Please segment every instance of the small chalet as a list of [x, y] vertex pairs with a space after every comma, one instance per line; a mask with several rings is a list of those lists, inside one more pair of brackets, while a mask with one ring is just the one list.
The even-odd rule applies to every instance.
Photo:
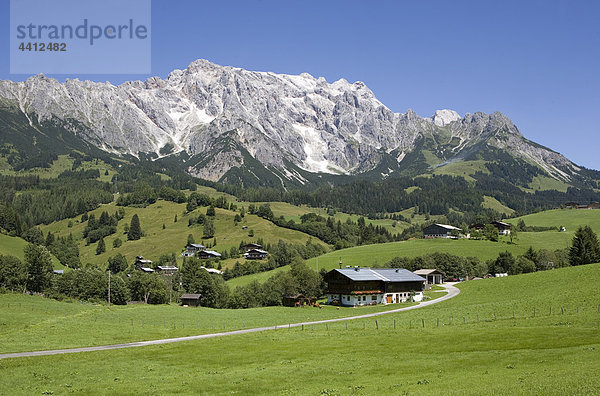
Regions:
[[[490, 223], [490, 224], [497, 228], [499, 235], [509, 235], [512, 226], [511, 224], [500, 221], [494, 221]], [[470, 229], [474, 231], [478, 231], [482, 232], [484, 230], [485, 226], [485, 225], [481, 223], [471, 224]]]
[[439, 271], [436, 269], [420, 269], [413, 272], [416, 274], [426, 279], [425, 284], [427, 285], [442, 284], [443, 282], [443, 274]]
[[287, 295], [282, 297], [282, 306], [293, 307], [308, 306], [312, 305], [316, 302], [316, 298], [307, 297], [301, 294], [294, 295]]
[[347, 267], [342, 269], [335, 269], [327, 273], [323, 278], [327, 283], [327, 303], [333, 303], [338, 302], [342, 305], [349, 306], [383, 304], [398, 303], [408, 301], [422, 301], [425, 279], [405, 269], [376, 269], [355, 267], [351, 268]]
[[509, 235], [511, 231], [511, 224], [500, 221], [495, 221], [491, 223], [491, 224], [498, 229], [498, 233], [501, 235]]
[[167, 275], [171, 275], [175, 274], [178, 270], [178, 268], [174, 266], [158, 266], [157, 268], [157, 272], [161, 274]]
[[455, 238], [451, 235], [455, 230], [461, 233], [462, 229], [450, 225], [440, 224], [434, 224], [427, 227], [423, 230], [424, 238]]
[[243, 246], [246, 251], [253, 249], [262, 249], [263, 247], [262, 245], [254, 243], [249, 243]]
[[201, 294], [185, 294], [181, 295], [181, 302], [183, 306], [191, 306], [196, 307], [200, 306]]
[[245, 258], [249, 260], [260, 260], [265, 259], [268, 253], [268, 252], [265, 251], [260, 249], [249, 249], [244, 254], [244, 258]]
[[209, 250], [201, 250], [196, 253], [196, 254], [199, 259], [207, 259], [220, 258], [221, 256], [221, 254], [215, 251]]
[[182, 256], [190, 257], [195, 255], [198, 251], [205, 249], [205, 246], [204, 246], [200, 244], [188, 244], [184, 253], [182, 253]]
[[[152, 261], [150, 260], [144, 259], [143, 256], [137, 256], [134, 264], [134, 268], [137, 270], [142, 270], [145, 272], [154, 272], [151, 267], [152, 267]], [[149, 270], [151, 271], [146, 271]]]

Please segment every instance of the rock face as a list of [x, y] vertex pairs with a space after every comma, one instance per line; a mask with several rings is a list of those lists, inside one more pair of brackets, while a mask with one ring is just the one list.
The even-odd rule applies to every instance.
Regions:
[[278, 170], [283, 177], [298, 178], [297, 171], [288, 168], [290, 163], [306, 171], [339, 174], [357, 174], [375, 169], [386, 155], [392, 155], [400, 166], [407, 153], [413, 152], [424, 138], [447, 148], [437, 154], [440, 163], [462, 159], [482, 144], [507, 150], [517, 156], [541, 167], [554, 177], [566, 180], [579, 169], [561, 155], [524, 139], [514, 124], [502, 114], [468, 114], [462, 117], [452, 110], [439, 110], [430, 118], [422, 118], [410, 110], [403, 114], [393, 112], [380, 102], [363, 82], [350, 83], [342, 79], [330, 84], [322, 78], [316, 78], [306, 73], [297, 76], [252, 71], [216, 65], [205, 60], [196, 60], [184, 70], [175, 70], [164, 80], [156, 77], [115, 86], [109, 83], [69, 80], [61, 84], [40, 74], [23, 82], [0, 81], [0, 97], [14, 101], [23, 113], [40, 121], [55, 119], [66, 121], [74, 120], [86, 126], [84, 139], [109, 152], [124, 154], [156, 153], [159, 157], [183, 151], [196, 160], [188, 164], [190, 173], [212, 180], [220, 180], [230, 169], [243, 167], [249, 155], [267, 167]]

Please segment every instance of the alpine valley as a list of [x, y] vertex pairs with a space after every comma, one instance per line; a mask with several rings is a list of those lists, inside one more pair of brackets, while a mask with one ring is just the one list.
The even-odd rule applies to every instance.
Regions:
[[529, 191], [550, 187], [561, 190], [571, 187], [597, 190], [600, 173], [576, 165], [561, 154], [526, 139], [510, 119], [501, 113], [486, 114], [479, 112], [462, 117], [453, 110], [439, 110], [431, 117], [422, 118], [410, 109], [404, 114], [391, 112], [362, 82], [350, 83], [342, 79], [332, 83], [308, 74], [290, 75], [250, 71], [197, 59], [184, 70], [175, 70], [164, 80], [157, 77], [116, 85], [68, 79], [64, 84], [39, 74], [22, 82], [0, 81], [0, 144], [2, 155], [13, 168], [22, 168], [52, 154], [65, 154], [75, 150], [96, 156], [174, 164], [189, 174], [204, 180], [247, 187], [306, 188], [325, 183], [340, 184], [356, 179], [378, 180], [400, 176], [413, 177], [426, 174], [448, 174], [472, 180], [490, 176]]

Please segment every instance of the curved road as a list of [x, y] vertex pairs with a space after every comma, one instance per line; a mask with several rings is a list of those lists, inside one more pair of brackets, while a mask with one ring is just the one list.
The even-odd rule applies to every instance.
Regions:
[[446, 288], [448, 292], [446, 295], [436, 299], [424, 302], [417, 305], [381, 312], [367, 314], [356, 316], [331, 319], [274, 326], [236, 330], [232, 331], [191, 336], [163, 339], [128, 343], [89, 347], [27, 352], [0, 354], [0, 359], [41, 356], [74, 353], [98, 351], [155, 345], [210, 338], [232, 335], [252, 333], [256, 332], [309, 325], [320, 324], [344, 321], [367, 318], [416, 309], [441, 302], [454, 297], [460, 293], [460, 290], [451, 284], [441, 285]]

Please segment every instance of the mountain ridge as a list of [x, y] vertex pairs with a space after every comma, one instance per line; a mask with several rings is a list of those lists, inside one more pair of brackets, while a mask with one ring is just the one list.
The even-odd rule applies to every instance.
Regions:
[[[39, 125], [49, 121], [81, 125], [80, 129], [71, 126], [71, 132], [109, 153], [139, 157], [141, 152], [156, 158], [183, 153], [189, 158], [184, 164], [188, 173], [212, 181], [237, 182], [259, 177], [245, 166], [251, 157], [281, 181], [282, 186], [307, 183], [307, 174], [358, 175], [371, 172], [385, 163], [387, 168], [380, 172], [382, 179], [394, 173], [425, 173], [450, 163], [466, 160], [489, 148], [502, 150], [541, 169], [550, 177], [568, 183], [581, 179], [581, 168], [560, 154], [526, 139], [510, 119], [502, 113], [467, 113], [462, 117], [453, 110], [438, 110], [430, 117], [420, 117], [410, 109], [403, 113], [394, 113], [375, 97], [372, 91], [361, 81], [350, 83], [343, 78], [330, 84], [322, 77], [316, 78], [307, 73], [292, 75], [253, 71], [218, 65], [201, 59], [193, 62], [184, 70], [173, 70], [165, 80], [157, 77], [115, 85], [74, 79], [62, 83], [41, 75], [31, 77], [24, 82], [0, 81], [0, 97], [13, 102], [33, 126], [33, 117]], [[420, 166], [404, 162], [410, 152], [420, 159]]]

